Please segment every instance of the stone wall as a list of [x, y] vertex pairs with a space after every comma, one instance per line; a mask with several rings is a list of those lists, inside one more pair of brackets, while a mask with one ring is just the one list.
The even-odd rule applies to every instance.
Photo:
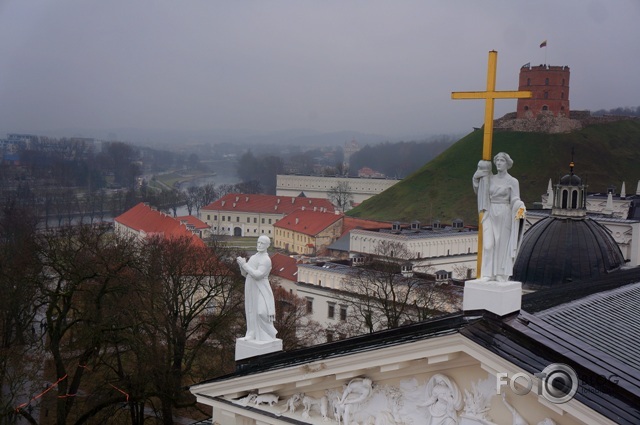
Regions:
[[603, 124], [627, 120], [640, 120], [640, 117], [618, 116], [591, 116], [590, 111], [571, 111], [569, 118], [561, 116], [554, 116], [553, 113], [547, 112], [540, 113], [536, 118], [515, 118], [516, 114], [515, 112], [505, 114], [504, 116], [494, 121], [494, 131], [509, 131], [532, 132], [555, 133], [566, 133], [579, 130], [589, 125]]

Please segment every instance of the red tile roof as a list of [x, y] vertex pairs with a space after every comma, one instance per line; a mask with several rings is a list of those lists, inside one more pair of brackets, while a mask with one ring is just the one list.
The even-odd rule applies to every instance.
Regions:
[[143, 232], [149, 235], [161, 235], [167, 238], [173, 238], [188, 237], [192, 239], [193, 243], [199, 246], [205, 246], [204, 242], [198, 237], [188, 230], [187, 227], [178, 220], [170, 216], [155, 210], [143, 203], [140, 203], [114, 219], [117, 222], [138, 232]]
[[272, 264], [271, 275], [272, 275], [294, 282], [298, 281], [297, 280], [298, 262], [296, 259], [286, 255], [278, 253], [275, 253], [271, 258]]
[[208, 225], [204, 222], [200, 220], [196, 217], [191, 215], [187, 215], [185, 216], [179, 216], [174, 218], [180, 222], [184, 221], [188, 224], [194, 226], [194, 228], [199, 230], [206, 229], [212, 227]]
[[274, 228], [280, 228], [312, 236], [316, 236], [332, 224], [342, 219], [345, 215], [329, 212], [313, 211], [306, 209], [304, 210], [296, 210], [278, 221], [274, 224]]
[[356, 218], [345, 216], [343, 222], [342, 235], [343, 235], [354, 229], [374, 230], [383, 229], [389, 229], [392, 227], [391, 223], [386, 222], [363, 219]]
[[228, 194], [200, 210], [233, 211], [263, 213], [288, 214], [295, 210], [305, 207], [305, 209], [323, 209], [330, 212], [334, 212], [334, 207], [328, 199], [301, 197], [282, 196], [258, 194]]

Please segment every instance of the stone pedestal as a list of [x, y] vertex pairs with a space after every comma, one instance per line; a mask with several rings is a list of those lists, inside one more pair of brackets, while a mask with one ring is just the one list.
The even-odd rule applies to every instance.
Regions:
[[236, 341], [235, 359], [236, 361], [283, 350], [282, 339], [276, 339], [268, 341], [245, 340], [239, 337]]
[[486, 310], [498, 315], [503, 316], [520, 310], [521, 306], [522, 290], [522, 286], [521, 282], [510, 281], [504, 282], [477, 280], [470, 280], [465, 283], [463, 302], [463, 311], [480, 310]]

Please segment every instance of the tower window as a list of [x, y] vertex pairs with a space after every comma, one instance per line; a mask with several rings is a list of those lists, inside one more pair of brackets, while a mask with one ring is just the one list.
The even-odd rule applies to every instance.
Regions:
[[545, 85], [549, 85], [549, 78], [545, 78]]
[[529, 107], [525, 105], [524, 107], [524, 111], [528, 111], [529, 109]]
[[562, 92], [561, 95], [561, 99], [564, 99], [564, 92]]
[[544, 94], [544, 99], [548, 99], [548, 92], [545, 91]]
[[529, 78], [527, 78], [527, 86], [530, 86], [531, 84], [531, 79]]
[[542, 109], [543, 111], [547, 111], [548, 110], [548, 106], [547, 105], [543, 105]]

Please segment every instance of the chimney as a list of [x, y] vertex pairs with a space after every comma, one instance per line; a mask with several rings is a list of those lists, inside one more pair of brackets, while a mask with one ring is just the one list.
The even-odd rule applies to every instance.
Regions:
[[235, 201], [238, 202], [239, 201], [239, 197], [237, 196], [236, 195]]
[[295, 221], [296, 226], [299, 222], [299, 218], [296, 218]]
[[291, 199], [293, 205], [295, 202], [295, 198], [293, 197]]
[[226, 202], [227, 201], [222, 200], [224, 201], [221, 201], [221, 206], [224, 207], [224, 206]]
[[249, 202], [249, 197], [247, 197], [249, 196], [245, 197], [245, 202]]

